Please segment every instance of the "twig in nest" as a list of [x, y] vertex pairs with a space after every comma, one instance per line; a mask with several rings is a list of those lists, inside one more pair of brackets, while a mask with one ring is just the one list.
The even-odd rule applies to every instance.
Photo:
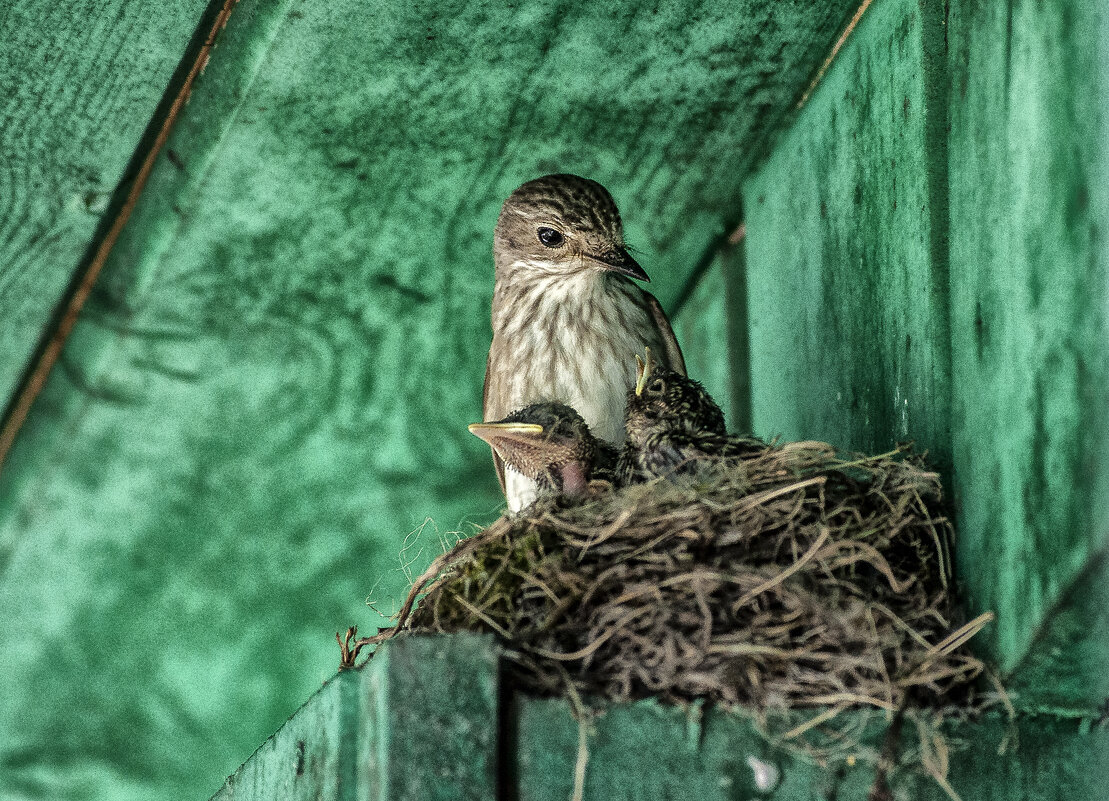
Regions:
[[991, 618], [986, 614], [960, 627], [949, 589], [946, 545], [952, 529], [940, 502], [940, 477], [900, 450], [879, 456], [840, 456], [823, 442], [771, 446], [749, 458], [711, 463], [686, 483], [658, 481], [576, 498], [546, 498], [516, 516], [506, 516], [438, 558], [414, 584], [393, 627], [363, 641], [374, 645], [402, 632], [486, 631], [495, 633], [513, 655], [509, 676], [523, 689], [542, 694], [588, 694], [618, 701], [653, 695], [669, 701], [707, 698], [727, 706], [746, 705], [763, 719], [811, 709], [804, 719], [788, 714], [779, 737], [820, 752], [849, 749], [858, 733], [852, 721], [832, 721], [846, 709], [898, 710], [911, 698], [914, 704], [947, 704], [960, 699], [985, 666], [966, 650], [966, 642]]
[[908, 701], [907, 695], [899, 706], [887, 730], [879, 757], [876, 765], [874, 782], [867, 796], [867, 801], [894, 801], [894, 796], [890, 787], [888, 779], [889, 774], [896, 765], [898, 749], [900, 745], [901, 733]]
[[357, 640], [353, 643], [350, 642], [357, 634], [357, 627], [349, 627], [344, 636], [337, 632], [335, 636], [341, 650], [341, 656], [339, 668], [341, 670], [354, 668], [356, 660], [361, 650], [365, 645], [370, 644], [370, 638], [362, 638]]

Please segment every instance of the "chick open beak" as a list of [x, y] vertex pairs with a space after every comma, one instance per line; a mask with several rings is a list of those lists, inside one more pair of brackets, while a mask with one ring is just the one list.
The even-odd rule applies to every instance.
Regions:
[[640, 358], [636, 353], [637, 371], [637, 375], [635, 389], [636, 396], [640, 396], [650, 376], [653, 366], [653, 362], [649, 347], [645, 347], [645, 360]]
[[482, 422], [468, 425], [468, 429], [471, 433], [485, 441], [496, 450], [502, 442], [531, 442], [545, 433], [542, 425], [516, 422]]
[[645, 271], [628, 253], [624, 247], [615, 247], [601, 253], [593, 254], [588, 254], [590, 259], [602, 265], [607, 269], [626, 276], [649, 283], [650, 279]]

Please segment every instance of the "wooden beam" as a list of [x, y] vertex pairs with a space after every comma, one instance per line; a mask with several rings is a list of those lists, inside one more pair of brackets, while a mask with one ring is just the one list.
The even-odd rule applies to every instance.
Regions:
[[935, 52], [942, 53], [943, 23], [941, 4], [893, 0], [872, 6], [767, 162], [747, 180], [744, 189], [747, 287], [745, 315], [750, 327], [752, 415], [755, 432], [760, 436], [824, 440], [845, 448], [881, 453], [900, 441], [913, 440], [942, 468], [950, 467], [949, 399], [950, 395], [946, 241], [944, 106], [934, 91], [946, 78]]
[[[1109, 76], [1106, 72], [1109, 14], [1100, 2], [980, 3], [953, 1], [949, 26], [951, 78], [951, 318], [953, 362], [953, 441], [962, 537], [958, 557], [973, 603], [999, 612], [996, 630], [989, 634], [1001, 664], [1009, 670], [1025, 659], [1034, 636], [1094, 555], [1109, 545], [1109, 301]], [[1041, 687], [1054, 704], [1065, 687], [1072, 703], [1096, 707], [1105, 691], [1101, 679], [1083, 687], [1069, 678]], [[1092, 620], [1075, 633], [1105, 643], [1105, 633]]]
[[[206, 9], [209, 0], [188, 0], [153, 14], [145, 4], [118, 0], [82, 0], [62, 6], [45, 0], [9, 4], [0, 15], [0, 85], [6, 87], [0, 110], [0, 149], [5, 167], [0, 173], [0, 379], [0, 407], [10, 405], [20, 382], [33, 386], [5, 417], [22, 417], [43, 376], [23, 377], [38, 346], [37, 363], [50, 370], [56, 349], [52, 329], [67, 322], [103, 262], [103, 243], [114, 238], [115, 223], [143, 181], [143, 159], [167, 109], [158, 109]], [[0, 463], [17, 423], [8, 422], [0, 436]]]
[[341, 672], [315, 694], [227, 780], [211, 801], [346, 801], [411, 799], [415, 801], [487, 801], [497, 797], [500, 719], [499, 650], [488, 636], [443, 636], [401, 639], [380, 649], [365, 668]]
[[[202, 42], [197, 48], [186, 48], [186, 63], [177, 70], [185, 74], [178, 80], [169, 82], [168, 108], [161, 114], [156, 111], [151, 122], [153, 138], [145, 137], [133, 159], [139, 163], [133, 177], [128, 177], [116, 191], [123, 199], [117, 210], [114, 204], [106, 203], [110, 220], [105, 233], [94, 242], [94, 249], [89, 263], [80, 266], [69, 289], [59, 301], [60, 309], [51, 323], [42, 326], [42, 341], [31, 358], [28, 373], [16, 387], [13, 383], [13, 395], [6, 411], [0, 419], [0, 471], [19, 430], [60, 355], [63, 347], [123, 227], [127, 223], [154, 164], [180, 112], [187, 100], [196, 77], [207, 63], [217, 34], [224, 26], [236, 0], [221, 0], [216, 13], [212, 14], [208, 26], [201, 26]], [[62, 271], [54, 267], [44, 277], [46, 282], [35, 281], [33, 294], [14, 298], [14, 302], [45, 310], [52, 299], [50, 286], [56, 283]], [[30, 332], [5, 329], [7, 336], [30, 337]], [[44, 272], [45, 265], [29, 265], [31, 271]], [[9, 369], [19, 361], [14, 359], [9, 364]]]
[[[797, 743], [768, 737], [754, 715], [693, 704], [679, 707], [652, 700], [620, 704], [590, 700], [588, 717], [576, 719], [566, 698], [528, 698], [504, 687], [497, 667], [501, 654], [490, 638], [461, 634], [444, 637], [409, 637], [383, 644], [367, 667], [339, 674], [315, 695], [228, 780], [212, 801], [345, 801], [349, 799], [413, 801], [510, 798], [525, 801], [564, 801], [568, 798], [630, 798], [647, 801], [692, 797], [706, 801], [767, 797], [789, 801], [879, 798], [877, 760], [884, 753], [887, 762], [880, 772], [890, 798], [948, 801], [953, 797], [990, 801], [1018, 798], [1034, 801], [1103, 801], [1109, 785], [1109, 730], [1088, 718], [986, 716], [975, 722], [948, 722], [937, 729], [906, 722], [891, 742], [885, 713], [845, 712], [834, 724], [851, 739], [828, 740], [831, 750], [819, 760]], [[798, 721], [819, 714], [822, 710], [795, 711]]]

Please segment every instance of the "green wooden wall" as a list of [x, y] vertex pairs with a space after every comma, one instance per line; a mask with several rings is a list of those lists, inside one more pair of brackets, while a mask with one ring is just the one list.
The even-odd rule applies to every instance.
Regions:
[[121, 183], [129, 179], [126, 170], [150, 123], [207, 5], [206, 0], [182, 0], [160, 5], [158, 14], [138, 3], [80, 0], [62, 4], [48, 0], [22, 0], [0, 6], [0, 228], [0, 407], [10, 399], [76, 268], [94, 242], [95, 234]]
[[[667, 6], [617, 3], [379, 3], [240, 0], [236, 5], [60, 358], [0, 471], [0, 674], [14, 691], [0, 692], [0, 796], [108, 799], [205, 797], [336, 668], [333, 632], [354, 623], [370, 630], [392, 609], [411, 575], [472, 522], [491, 519], [501, 504], [485, 447], [464, 429], [478, 417], [491, 288], [491, 233], [499, 205], [516, 184], [547, 171], [568, 170], [595, 177], [613, 190], [654, 290], [670, 308], [687, 293], [688, 278], [737, 224], [742, 177], [779, 131], [852, 10], [851, 0], [811, 5], [687, 1]], [[119, 168], [151, 143], [139, 135], [169, 85], [174, 58], [159, 75], [139, 68], [162, 49], [183, 54], [205, 10], [191, 5], [91, 0], [66, 19], [75, 37], [43, 40], [66, 59], [85, 64], [90, 78], [37, 89], [64, 127], [49, 155], [98, 160], [90, 141], [125, 127], [104, 119], [70, 141], [68, 115], [114, 85], [136, 81], [150, 102], [119, 101], [140, 125], [99, 181], [118, 195]], [[6, 76], [28, 62], [42, 27], [35, 17], [8, 13], [2, 29]], [[81, 264], [84, 242], [66, 257], [14, 247], [64, 284]], [[34, 298], [40, 311], [20, 353], [5, 361], [16, 378], [58, 295], [43, 283]], [[719, 332], [690, 353], [709, 369]], [[88, 236], [111, 215], [80, 212]], [[5, 161], [23, 134], [5, 124]], [[10, 316], [22, 301], [0, 293], [0, 313]], [[47, 184], [41, 203], [70, 202]], [[712, 380], [728, 381], [720, 362]]]
[[[516, 696], [500, 684], [497, 652], [488, 639], [464, 635], [399, 639], [385, 644], [363, 670], [342, 672], [313, 697], [227, 781], [212, 801], [262, 801], [275, 798], [296, 799], [411, 801], [513, 798], [522, 801], [562, 801], [572, 797], [580, 775], [581, 797], [641, 801], [696, 799], [703, 801], [768, 798], [814, 801], [869, 798], [875, 783], [875, 757], [885, 746], [886, 722], [882, 714], [851, 720], [856, 747], [838, 749], [828, 766], [787, 742], [768, 742], [754, 719], [699, 705], [680, 707], [649, 701], [605, 707], [580, 726], [567, 699], [541, 699]], [[1109, 790], [1109, 730], [1062, 721], [1023, 720], [1014, 724], [992, 714], [975, 723], [948, 723], [942, 729], [941, 756], [932, 757], [952, 790], [968, 801], [1009, 801], [1013, 799], [1056, 799], [1060, 801], [1101, 801]], [[946, 801], [953, 797], [920, 768], [921, 733], [909, 722], [902, 731], [898, 767], [887, 770], [888, 798]]]
[[944, 101], [937, 95], [945, 74], [936, 52], [943, 44], [942, 6], [887, 0], [873, 5], [796, 121], [768, 160], [744, 185], [753, 422], [757, 433], [795, 439], [816, 438], [861, 450], [881, 452], [900, 440], [916, 439], [943, 464], [949, 464], [949, 346], [947, 315], [947, 261], [944, 251]]
[[1061, 4], [1019, 3], [1006, 8], [959, 2], [952, 7], [951, 72], [951, 313], [953, 368], [953, 441], [964, 538], [960, 558], [975, 603], [1004, 611], [994, 635], [996, 650], [1005, 666], [1041, 659], [1045, 640], [1053, 638], [1057, 617], [1077, 616], [1086, 621], [1058, 654], [1084, 652], [1051, 681], [1025, 691], [1054, 703], [1093, 706], [1109, 695], [1109, 641], [1103, 590], [1109, 575], [1103, 558], [1109, 547], [1109, 254], [1106, 246], [1109, 218], [1109, 9], [1092, 0]]
[[829, 440], [844, 447], [879, 451], [912, 439], [948, 474], [952, 507], [958, 522], [960, 583], [973, 611], [995, 610], [999, 618], [980, 639], [1026, 708], [1089, 715], [1109, 693], [1105, 554], [1109, 545], [1109, 405], [1105, 389], [1109, 384], [1109, 263], [1103, 233], [1109, 223], [1107, 186], [1109, 16], [1098, 2], [1041, 3], [875, 2], [786, 136], [744, 185], [752, 414], [756, 434]]
[[[815, 91], [795, 109], [857, 3], [600, 3], [432, 4], [239, 0], [75, 329], [0, 474], [0, 798], [204, 798], [335, 669], [333, 632], [354, 623], [370, 630], [397, 600], [413, 571], [500, 504], [486, 449], [464, 429], [478, 414], [491, 285], [490, 237], [500, 200], [520, 181], [565, 169], [601, 179], [614, 193], [656, 292], [672, 311], [692, 369], [730, 407], [732, 427], [877, 451], [912, 438], [946, 469], [960, 532], [960, 575], [973, 608], [999, 612], [982, 645], [1001, 665], [1022, 709], [1053, 714], [1021, 721], [1028, 759], [1001, 763], [981, 791], [1075, 798], [1071, 771], [1105, 757], [1101, 741], [1085, 741], [1082, 764], [1062, 757], [1109, 692], [1105, 547], [1109, 536], [1105, 330], [1109, 17], [1095, 0], [1056, 3], [874, 0]], [[0, 10], [0, 95], [0, 197], [8, 211], [0, 253], [0, 387], [7, 402], [57, 301], [102, 234], [175, 84], [172, 76], [216, 6], [90, 0], [69, 11], [38, 1]], [[593, 787], [612, 792], [625, 734], [659, 766], [687, 724], [676, 712], [634, 708], [599, 723]], [[578, 734], [563, 705], [542, 702], [520, 710], [520, 775], [551, 777], [550, 792], [562, 797]], [[336, 799], [359, 787], [342, 756], [312, 758], [293, 736], [290, 788], [305, 769], [337, 780]], [[724, 723], [689, 785], [731, 777], [727, 744], [757, 742]], [[346, 688], [323, 728], [355, 737], [349, 702], [382, 717], [391, 706]], [[805, 769], [795, 798], [828, 778]], [[372, 753], [386, 762], [394, 741], [377, 739]], [[724, 246], [742, 219], [747, 238]]]
[[743, 279], [723, 258], [718, 258], [688, 286], [686, 297], [682, 298], [673, 320], [674, 331], [683, 348], [688, 372], [702, 382], [724, 411], [730, 426], [735, 427], [740, 413], [736, 408], [737, 398], [734, 383], [733, 355], [730, 340], [728, 307], [726, 300], [729, 282]]

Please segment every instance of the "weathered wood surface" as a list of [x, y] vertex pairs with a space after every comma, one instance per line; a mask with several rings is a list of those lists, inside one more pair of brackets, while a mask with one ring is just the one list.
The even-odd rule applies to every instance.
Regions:
[[336, 650], [328, 632], [380, 621], [364, 598], [388, 615], [410, 576], [471, 519], [488, 519], [501, 504], [486, 450], [464, 427], [478, 418], [491, 286], [491, 232], [500, 201], [517, 183], [544, 171], [569, 170], [597, 177], [614, 192], [656, 292], [668, 303], [681, 291], [685, 274], [738, 212], [734, 200], [746, 165], [792, 107], [854, 3], [843, 0], [814, 7], [746, 1], [727, 7], [700, 0], [663, 7], [606, 3], [435, 4], [238, 2], [59, 363], [0, 474], [0, 660], [8, 683], [28, 690], [0, 696], [0, 794], [32, 782], [50, 797], [79, 781], [94, 795], [195, 796], [227, 773], [333, 669]]
[[824, 439], [845, 447], [878, 452], [910, 438], [949, 474], [959, 531], [957, 550], [961, 582], [973, 607], [999, 614], [979, 644], [1006, 671], [1039, 657], [1028, 652], [1034, 637], [1051, 639], [1052, 613], [1083, 641], [1069, 647], [1093, 663], [1040, 686], [1019, 679], [1024, 704], [1093, 709], [1104, 695], [1107, 640], [1093, 605], [1080, 612], [1059, 607], [1067, 588], [1109, 542], [1109, 349], [1109, 265], [1103, 232], [1109, 223], [1105, 54], [1109, 52], [1105, 13], [1097, 3], [1031, 4], [954, 3], [945, 27], [940, 5], [907, 1], [874, 4], [789, 133], [745, 187], [754, 416], [757, 434]]
[[681, 342], [689, 375], [702, 382], [725, 411], [729, 431], [747, 433], [752, 431], [751, 408], [749, 332], [747, 314], [747, 277], [744, 264], [745, 252], [741, 235], [737, 241], [724, 243], [700, 279], [688, 286], [673, 321], [676, 334]]
[[499, 710], [499, 650], [488, 636], [410, 638], [390, 643], [362, 670], [341, 672], [324, 686], [245, 762], [213, 797], [213, 801], [351, 801], [367, 799], [429, 801], [486, 801], [497, 797]]
[[[883, 747], [886, 724], [881, 719], [853, 717], [854, 733], [865, 732], [853, 765], [842, 762], [822, 766], [796, 750], [767, 742], [751, 719], [714, 710], [684, 710], [648, 702], [610, 707], [590, 723], [586, 739], [588, 754], [583, 797], [641, 801], [694, 798], [705, 801], [768, 797], [785, 801], [826, 801], [830, 799], [868, 799], [875, 782], [874, 756]], [[1109, 732], [1091, 721], [1044, 716], [1023, 718], [1014, 725], [999, 717], [943, 729], [949, 783], [961, 799], [980, 801], [1103, 801], [1109, 793]], [[566, 700], [520, 700], [515, 717], [515, 774], [519, 801], [544, 801], [571, 797], [579, 749], [579, 727]], [[900, 766], [886, 775], [893, 798], [920, 801], [948, 801], [952, 796], [910, 757], [920, 752], [920, 734], [911, 723], [902, 731]], [[779, 777], [776, 785], [760, 788], [755, 773], [769, 774]]]
[[733, 367], [729, 337], [729, 312], [724, 300], [729, 276], [721, 259], [717, 258], [690, 289], [672, 323], [676, 334], [683, 348], [688, 374], [702, 383], [725, 412], [729, 427], [733, 428], [736, 415], [733, 406]]
[[[1000, 612], [992, 637], [997, 655], [1007, 669], [1022, 659], [1049, 612], [1096, 554], [1109, 546], [1109, 296], [1109, 142], [1109, 12], [1101, 1], [1044, 4], [953, 2], [950, 16], [951, 112], [951, 304], [954, 448], [962, 538], [958, 560], [975, 605]], [[1045, 691], [1055, 699], [1095, 706], [1105, 696], [1106, 662], [1075, 674], [1062, 671]], [[1107, 645], [1106, 630], [1080, 625], [1076, 635]]]
[[180, 0], [171, 4], [120, 0], [79, 0], [62, 4], [51, 0], [22, 0], [0, 4], [0, 321], [0, 411], [6, 405], [71, 278], [89, 248], [102, 217], [111, 212], [110, 203], [208, 3], [204, 0]]
[[946, 260], [942, 250], [945, 220], [933, 199], [944, 191], [942, 173], [944, 107], [936, 105], [935, 84], [945, 79], [934, 53], [944, 42], [940, 4], [893, 0], [873, 4], [768, 162], [747, 181], [743, 194], [746, 229], [753, 427], [757, 435], [828, 441], [838, 446], [872, 452], [888, 451], [898, 441], [913, 439], [942, 465], [949, 464], [949, 368]]
[[1007, 688], [1021, 708], [1039, 712], [1061, 712], [1072, 715], [1089, 714], [1091, 708], [1109, 716], [1109, 550], [1103, 550], [1091, 558], [1088, 564], [1061, 592], [1038, 626], [1024, 655], [1006, 679]]
[[[365, 668], [338, 675], [316, 694], [228, 780], [212, 801], [276, 801], [370, 799], [385, 801], [513, 798], [522, 801], [564, 801], [573, 794], [582, 746], [582, 729], [565, 699], [535, 699], [508, 692], [499, 684], [498, 651], [491, 638], [457, 635], [448, 637], [406, 638], [385, 644]], [[767, 797], [789, 801], [867, 798], [875, 780], [874, 759], [884, 744], [888, 723], [883, 714], [852, 713], [842, 724], [861, 741], [824, 766], [794, 748], [765, 739], [750, 717], [695, 705], [683, 708], [648, 700], [631, 704], [603, 704], [585, 725], [584, 798], [645, 801], [694, 798], [704, 801]], [[1044, 716], [1009, 721], [992, 715], [977, 723], [946, 724], [936, 764], [948, 764], [947, 780], [961, 798], [974, 800], [1103, 801], [1109, 788], [1109, 730], [1088, 720]], [[945, 801], [952, 797], [919, 767], [920, 734], [914, 724], [904, 725], [897, 766], [886, 773], [893, 798]]]
[[343, 672], [331, 679], [236, 771], [213, 798], [219, 801], [262, 799], [288, 799], [292, 801], [353, 801], [364, 796], [357, 793], [360, 737], [364, 725], [363, 713], [370, 720], [375, 720], [374, 713], [380, 700], [374, 687], [353, 672]]

